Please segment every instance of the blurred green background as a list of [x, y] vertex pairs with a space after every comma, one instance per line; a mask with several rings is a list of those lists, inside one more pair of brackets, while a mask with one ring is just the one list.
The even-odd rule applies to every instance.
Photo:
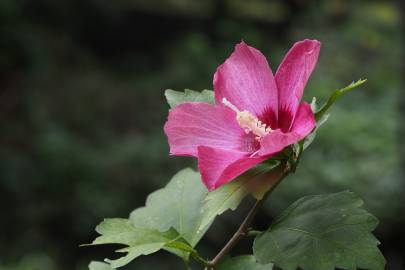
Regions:
[[[301, 196], [350, 189], [366, 200], [366, 207], [380, 219], [377, 235], [382, 243], [381, 248], [388, 261], [387, 270], [405, 269], [404, 204], [404, 185], [399, 147], [403, 142], [404, 109], [400, 107], [402, 54], [400, 1], [359, 1], [337, 0], [314, 1], [296, 0], [215, 0], [203, 1], [181, 0], [35, 0], [0, 0], [0, 9], [0, 270], [61, 270], [86, 269], [89, 261], [111, 255], [114, 247], [79, 248], [78, 244], [90, 242], [96, 235], [93, 228], [105, 217], [126, 217], [132, 209], [143, 205], [147, 194], [165, 185], [174, 173], [185, 166], [196, 166], [191, 158], [169, 157], [167, 143], [163, 130], [168, 108], [163, 95], [164, 89], [212, 89], [212, 76], [217, 66], [222, 63], [241, 39], [260, 50], [267, 56], [274, 72], [292, 42], [306, 38], [318, 39], [323, 43], [319, 63], [306, 90], [305, 99], [309, 100], [314, 96], [323, 101], [332, 91], [360, 78], [368, 78], [365, 86], [345, 96], [333, 109], [328, 123], [320, 129], [317, 140], [305, 154], [298, 172], [288, 178], [272, 196], [256, 221], [257, 228], [264, 228], [277, 213]], [[199, 246], [204, 257], [212, 257], [232, 234], [251, 202], [247, 200], [242, 208], [219, 219]], [[179, 260], [164, 253], [135, 260], [125, 269], [183, 269]], [[242, 241], [235, 252], [250, 252], [250, 241]]]

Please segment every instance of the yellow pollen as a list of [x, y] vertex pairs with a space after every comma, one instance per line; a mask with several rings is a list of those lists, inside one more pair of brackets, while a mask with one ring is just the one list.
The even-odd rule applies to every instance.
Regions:
[[259, 140], [263, 137], [271, 132], [272, 132], [272, 128], [268, 127], [254, 116], [253, 114], [246, 110], [242, 111], [241, 111], [234, 105], [225, 98], [223, 98], [222, 101], [223, 104], [231, 109], [237, 113], [236, 118], [237, 121], [239, 125], [246, 133], [247, 135], [250, 131], [251, 132], [256, 135], [256, 139]]

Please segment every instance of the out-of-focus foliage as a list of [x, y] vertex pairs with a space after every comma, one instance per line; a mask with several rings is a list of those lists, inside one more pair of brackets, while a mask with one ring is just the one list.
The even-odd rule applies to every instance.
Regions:
[[[314, 96], [323, 102], [333, 90], [359, 78], [369, 79], [363, 88], [348, 94], [332, 110], [328, 122], [320, 128], [315, 141], [305, 153], [296, 174], [285, 180], [269, 202], [265, 215], [272, 216], [302, 195], [352, 190], [363, 198], [368, 209], [381, 220], [378, 235], [388, 262], [388, 269], [402, 269], [405, 240], [400, 236], [404, 225], [402, 195], [404, 184], [400, 177], [397, 130], [404, 118], [397, 111], [397, 99], [400, 93], [400, 41], [399, 12], [394, 1], [339, 1], [256, 0], [252, 1], [132, 0], [104, 1], [54, 0], [1, 0], [0, 5], [0, 206], [3, 213], [0, 238], [0, 270], [41, 269], [58, 270], [85, 269], [91, 259], [103, 259], [113, 248], [78, 248], [79, 244], [88, 242], [96, 236], [92, 229], [105, 217], [126, 217], [131, 210], [142, 205], [148, 193], [164, 186], [173, 174], [184, 166], [193, 164], [191, 159], [169, 157], [167, 144], [162, 128], [168, 113], [163, 89], [212, 89], [212, 74], [241, 39], [265, 52], [274, 72], [282, 56], [294, 41], [305, 38], [316, 38], [323, 42], [319, 63], [305, 94], [308, 101]], [[222, 245], [241, 218], [237, 212], [221, 220], [202, 242], [203, 255], [212, 256], [204, 247], [214, 251]], [[128, 269], [180, 269], [182, 262], [159, 253], [158, 257], [142, 258]], [[267, 224], [259, 219], [256, 226]], [[240, 249], [248, 249], [241, 242]]]

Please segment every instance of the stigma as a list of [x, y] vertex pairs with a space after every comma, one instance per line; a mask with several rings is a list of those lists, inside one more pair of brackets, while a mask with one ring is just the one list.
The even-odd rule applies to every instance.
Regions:
[[247, 134], [251, 132], [255, 135], [256, 135], [256, 140], [260, 141], [261, 138], [273, 131], [272, 129], [265, 124], [260, 121], [260, 120], [247, 110], [241, 111], [234, 105], [225, 98], [223, 98], [222, 101], [223, 104], [231, 109], [236, 112], [236, 118], [237, 122], [239, 125], [245, 132]]

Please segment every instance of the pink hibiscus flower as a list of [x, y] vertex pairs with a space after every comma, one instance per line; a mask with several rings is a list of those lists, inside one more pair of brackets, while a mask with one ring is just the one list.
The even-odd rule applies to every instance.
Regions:
[[315, 40], [304, 40], [294, 44], [285, 57], [274, 76], [265, 58], [261, 52], [243, 43], [237, 44], [233, 53], [222, 65], [218, 67], [213, 80], [216, 105], [199, 102], [190, 102], [181, 104], [170, 110], [168, 118], [164, 128], [170, 147], [170, 153], [174, 155], [197, 157], [202, 179], [207, 188], [211, 191], [228, 182], [253, 167], [281, 151], [287, 146], [295, 143], [306, 137], [312, 131], [316, 124], [310, 105], [304, 102], [300, 103], [306, 83], [316, 64], [320, 49], [320, 42]]

